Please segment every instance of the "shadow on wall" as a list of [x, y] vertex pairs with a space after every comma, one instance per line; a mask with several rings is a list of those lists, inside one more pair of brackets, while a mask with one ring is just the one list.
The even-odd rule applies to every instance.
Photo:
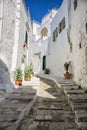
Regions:
[[8, 68], [4, 62], [0, 59], [0, 88], [2, 88], [6, 90], [7, 92], [11, 92], [13, 88], [13, 84], [11, 82], [10, 78], [10, 74], [8, 70]]

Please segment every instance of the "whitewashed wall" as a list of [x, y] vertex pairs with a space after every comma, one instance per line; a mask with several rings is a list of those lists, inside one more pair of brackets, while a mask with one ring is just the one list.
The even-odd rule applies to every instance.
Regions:
[[[8, 67], [9, 68], [11, 67], [11, 63], [12, 57], [11, 58], [12, 53], [12, 49], [14, 44], [14, 35], [15, 21], [15, 9], [12, 3], [8, 0], [6, 1], [1, 2], [3, 3], [2, 8], [2, 27], [0, 31], [1, 31], [0, 47], [0, 57], [5, 63]], [[14, 4], [15, 6], [15, 0], [14, 2], [12, 1]]]
[[73, 67], [74, 73], [74, 80], [75, 80], [77, 84], [81, 85], [82, 87], [86, 87], [87, 89], [87, 35], [86, 31], [87, 15], [87, 1], [85, 0], [77, 0], [77, 7], [74, 11], [74, 0], [71, 0], [71, 5], [69, 13], [70, 27], [70, 38], [72, 45], [73, 52], [72, 50], [73, 58], [73, 63], [74, 69]]
[[[26, 64], [28, 64], [29, 60], [31, 60], [30, 56], [32, 55], [31, 52], [32, 34], [32, 27], [30, 17], [27, 13], [24, 3], [22, 0], [0, 0], [0, 75], [3, 75], [0, 78], [0, 84], [2, 84], [3, 82], [4, 87], [8, 88], [8, 89], [10, 88], [11, 84], [10, 80], [12, 72], [14, 71], [16, 67], [22, 67], [22, 66], [21, 60], [24, 53], [26, 56]], [[29, 38], [28, 43], [28, 47], [25, 51], [23, 48], [24, 41], [25, 37], [26, 29], [27, 31], [26, 25], [26, 21], [28, 21], [29, 27], [28, 34]], [[9, 88], [8, 87], [9, 85]]]
[[[58, 11], [53, 20], [51, 26], [51, 39], [49, 45], [50, 43], [49, 47], [50, 45], [50, 52], [48, 56], [47, 54], [47, 68], [49, 68], [52, 74], [58, 76], [62, 76], [62, 78], [65, 71], [64, 68], [64, 63], [70, 61], [71, 61], [71, 55], [69, 46], [67, 34], [68, 26], [68, 4], [67, 0], [64, 0], [61, 6], [58, 10]], [[55, 42], [53, 42], [53, 32], [59, 24], [63, 18], [64, 16], [65, 18], [65, 29], [61, 30], [63, 31], [57, 35], [59, 36], [57, 37]]]
[[[44, 54], [46, 56], [48, 47], [48, 43], [50, 35], [50, 27], [51, 19], [50, 18], [51, 14], [49, 15], [48, 15], [45, 17], [43, 19], [41, 24], [39, 24], [35, 22], [33, 22], [33, 49], [34, 55], [33, 60], [34, 64], [34, 69], [37, 73], [38, 72], [42, 73], [44, 71], [42, 70], [43, 58]], [[42, 37], [41, 32], [43, 28], [47, 28], [48, 32], [46, 37]], [[35, 62], [34, 61], [36, 61], [37, 59], [37, 63]], [[50, 13], [52, 13], [51, 11]]]

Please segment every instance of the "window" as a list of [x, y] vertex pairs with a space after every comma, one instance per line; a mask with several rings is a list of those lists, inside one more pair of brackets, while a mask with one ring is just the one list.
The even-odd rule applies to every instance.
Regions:
[[87, 32], [87, 22], [86, 24], [86, 34]]
[[74, 0], [74, 10], [76, 10], [77, 6], [77, 0]]
[[60, 34], [62, 30], [61, 29], [61, 21], [59, 24], [59, 32]]
[[56, 38], [58, 35], [58, 28], [55, 29], [56, 34]]
[[65, 16], [59, 24], [59, 33], [62, 32], [62, 31], [65, 27]]
[[53, 40], [55, 43], [56, 38], [58, 35], [58, 28], [56, 28], [53, 33]]
[[27, 45], [28, 41], [28, 35], [26, 30], [25, 37], [25, 42]]
[[61, 33], [62, 31], [65, 27], [65, 16], [59, 24], [57, 28], [56, 26], [56, 28], [53, 32], [53, 40], [55, 43], [56, 38], [58, 37], [58, 33]]
[[42, 36], [46, 37], [48, 32], [47, 28], [45, 26], [41, 31], [41, 36], [44, 37]]
[[54, 29], [53, 34], [53, 40], [55, 43], [56, 37], [56, 31]]
[[65, 17], [64, 17], [61, 22], [61, 25], [62, 31], [65, 27]]

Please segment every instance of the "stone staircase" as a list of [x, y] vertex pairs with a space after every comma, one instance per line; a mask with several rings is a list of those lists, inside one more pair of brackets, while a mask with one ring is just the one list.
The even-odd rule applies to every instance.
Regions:
[[76, 119], [75, 120], [78, 126], [78, 130], [87, 130], [87, 95], [86, 91], [82, 89], [77, 85], [76, 86], [75, 82], [70, 79], [71, 80], [65, 80], [64, 78], [56, 77], [49, 76], [45, 75], [47, 76], [40, 75], [40, 77], [44, 78], [49, 79], [55, 82], [58, 87], [59, 88], [63, 91], [66, 96], [67, 99], [72, 109], [72, 110], [75, 114]]
[[78, 86], [71, 80], [57, 79], [58, 84], [60, 85], [64, 92], [70, 105], [72, 109], [75, 113], [76, 118], [76, 122], [78, 126], [78, 129], [81, 130], [87, 130], [87, 113], [86, 115], [87, 111], [87, 93], [85, 93], [85, 90], [83, 90]]
[[24, 117], [24, 116], [28, 114], [33, 105], [36, 100], [37, 95], [37, 91], [38, 85], [36, 87], [34, 84], [35, 87], [32, 86], [27, 84], [27, 85], [21, 87], [16, 89], [12, 89], [14, 90], [10, 93], [7, 93], [4, 89], [0, 87], [0, 98], [1, 96], [0, 105], [0, 130], [16, 130], [20, 124], [20, 123]]

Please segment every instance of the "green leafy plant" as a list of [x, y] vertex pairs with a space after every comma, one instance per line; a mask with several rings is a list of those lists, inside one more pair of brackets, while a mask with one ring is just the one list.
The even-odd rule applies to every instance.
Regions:
[[31, 77], [31, 75], [29, 67], [25, 67], [24, 72], [24, 77], [26, 78], [27, 77]]
[[50, 72], [50, 71], [47, 67], [44, 71], [45, 74], [49, 74]]
[[30, 77], [34, 75], [33, 69], [33, 66], [31, 62], [29, 65], [30, 66], [25, 67], [24, 72], [25, 81], [27, 78], [32, 78]]
[[71, 62], [65, 62], [64, 67], [66, 71], [67, 73]]
[[14, 77], [15, 81], [18, 80], [22, 80], [22, 70], [19, 68], [15, 70], [14, 73]]

